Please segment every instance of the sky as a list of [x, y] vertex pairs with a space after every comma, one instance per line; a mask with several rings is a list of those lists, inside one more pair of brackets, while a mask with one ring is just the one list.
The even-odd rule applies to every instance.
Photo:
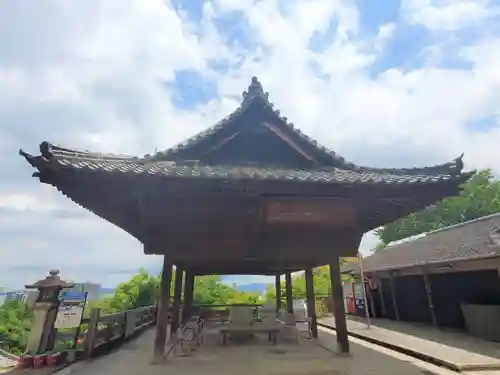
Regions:
[[[160, 271], [160, 258], [143, 255], [142, 245], [124, 232], [75, 205], [52, 188], [31, 177], [33, 170], [17, 153], [19, 148], [37, 154], [39, 143], [45, 140], [68, 147], [104, 152], [141, 155], [168, 148], [216, 122], [236, 108], [253, 75], [258, 76], [273, 103], [295, 126], [352, 162], [373, 167], [408, 167], [432, 165], [449, 161], [464, 152], [466, 169], [489, 168], [500, 174], [500, 1], [486, 0], [264, 0], [163, 1], [157, 0], [44, 0], [32, 1], [2, 0], [0, 8], [0, 286], [12, 288], [43, 278], [50, 268], [60, 268], [62, 279], [99, 282], [108, 287], [125, 280], [142, 266], [152, 272]], [[364, 238], [360, 250], [367, 255], [378, 239], [370, 232]], [[227, 279], [241, 284], [263, 279], [257, 277]]]

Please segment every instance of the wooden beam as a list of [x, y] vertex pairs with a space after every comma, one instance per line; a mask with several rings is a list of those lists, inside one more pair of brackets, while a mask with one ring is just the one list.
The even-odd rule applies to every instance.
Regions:
[[194, 286], [195, 276], [192, 271], [188, 269], [185, 274], [184, 295], [183, 307], [182, 322], [184, 323], [191, 317], [192, 313], [192, 306], [194, 294]]
[[176, 333], [179, 327], [180, 312], [181, 304], [182, 284], [184, 271], [180, 266], [176, 266], [176, 269], [174, 285], [174, 299], [172, 316], [171, 331], [172, 333]]
[[286, 272], [285, 275], [286, 298], [287, 312], [293, 314], [293, 302], [292, 287], [292, 283], [291, 272]]
[[201, 155], [202, 157], [207, 155], [217, 150], [223, 146], [224, 145], [228, 143], [238, 136], [241, 133], [238, 131], [223, 139], [219, 142], [205, 151], [201, 153]]
[[433, 302], [432, 290], [429, 278], [428, 272], [426, 267], [422, 267], [422, 275], [424, 283], [429, 309], [431, 316], [432, 324], [436, 327], [438, 327], [438, 323], [436, 314], [434, 300]]
[[263, 123], [262, 126], [266, 128], [273, 133], [281, 140], [310, 162], [314, 164], [319, 164], [318, 161], [306, 152], [291, 139], [288, 136], [275, 126], [271, 124], [267, 123]]
[[343, 291], [340, 268], [340, 258], [337, 254], [334, 259], [333, 263], [330, 264], [330, 269], [332, 292], [332, 296], [334, 308], [334, 313], [336, 334], [339, 353], [347, 354], [350, 352], [346, 317], [344, 303]]
[[311, 334], [314, 339], [318, 338], [317, 318], [316, 313], [316, 302], [314, 286], [313, 271], [311, 266], [305, 269], [306, 292], [307, 302], [307, 306], [308, 318], [311, 320], [310, 325], [311, 330]]
[[287, 272], [295, 272], [303, 270], [309, 265], [315, 267], [323, 265], [325, 263], [317, 263], [313, 261], [289, 262], [286, 258], [281, 261], [280, 263], [279, 260], [268, 262], [269, 261], [243, 259], [235, 260], [221, 260], [217, 262], [212, 260], [204, 262], [198, 260], [195, 262], [188, 262], [184, 263], [192, 272], [198, 275], [206, 274], [207, 275], [213, 274], [226, 275], [242, 274], [275, 276]]
[[281, 279], [280, 274], [277, 274], [275, 277], [275, 284], [276, 304], [276, 310], [278, 313], [281, 309]]
[[150, 237], [148, 234], [148, 219], [147, 208], [144, 201], [144, 192], [139, 192], [136, 196], [136, 202], [138, 214], [138, 224], [139, 228], [138, 228], [145, 250], [151, 247]]
[[170, 299], [170, 287], [172, 275], [172, 268], [173, 264], [169, 262], [168, 258], [164, 257], [160, 286], [160, 297], [158, 309], [154, 347], [154, 358], [153, 363], [158, 364], [165, 362], [165, 347], [167, 339], [168, 319]]
[[355, 204], [353, 199], [333, 199], [335, 198], [325, 199], [297, 198], [265, 197], [264, 203], [267, 209], [266, 216], [266, 221], [270, 223], [278, 223], [319, 225], [336, 228], [345, 227], [352, 228], [358, 220]]

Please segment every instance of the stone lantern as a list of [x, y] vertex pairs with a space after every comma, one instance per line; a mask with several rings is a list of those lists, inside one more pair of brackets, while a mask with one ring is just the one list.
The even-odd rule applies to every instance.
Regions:
[[33, 355], [46, 352], [54, 347], [56, 333], [54, 327], [59, 305], [59, 294], [65, 288], [72, 288], [75, 284], [63, 281], [59, 276], [59, 270], [51, 270], [47, 277], [30, 285], [25, 285], [25, 289], [38, 289], [38, 294], [34, 309], [34, 318], [28, 339], [26, 353]]

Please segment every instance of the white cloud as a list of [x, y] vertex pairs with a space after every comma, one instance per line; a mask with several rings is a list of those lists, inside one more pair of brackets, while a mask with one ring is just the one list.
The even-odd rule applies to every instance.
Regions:
[[359, 251], [363, 256], [369, 255], [375, 248], [380, 242], [379, 238], [375, 235], [374, 231], [370, 231], [372, 232], [369, 232], [364, 235], [360, 244]]
[[466, 27], [476, 25], [499, 14], [500, 6], [493, 7], [493, 1], [485, 0], [402, 0], [402, 10], [405, 18], [411, 23], [421, 24], [433, 30], [456, 30]]
[[[0, 45], [0, 166], [3, 178], [0, 184], [0, 284], [18, 285], [44, 276], [48, 268], [59, 267], [64, 278], [100, 280], [108, 285], [124, 278], [138, 266], [159, 269], [158, 258], [142, 256], [142, 245], [120, 230], [84, 211], [49, 187], [29, 178], [32, 170], [16, 153], [21, 146], [33, 152], [40, 141], [48, 140], [79, 148], [139, 155], [170, 146], [219, 120], [236, 107], [235, 96], [245, 90], [252, 75], [258, 75], [278, 109], [305, 132], [354, 162], [375, 166], [408, 166], [441, 163], [464, 152], [467, 168], [492, 168], [499, 174], [500, 103], [500, 34], [497, 29], [498, 9], [487, 1], [402, 1], [401, 19], [375, 26], [373, 35], [364, 31], [363, 11], [350, 1], [338, 0], [250, 1], [215, 0], [192, 12], [197, 3], [184, 2], [182, 12], [163, 0], [99, 0], [26, 2], [9, 0], [0, 3]], [[179, 109], [173, 104], [178, 93], [172, 86], [177, 70], [197, 72], [205, 83], [215, 84], [216, 96], [189, 109]], [[413, 25], [427, 28], [431, 38], [414, 57], [392, 42], [401, 28]], [[241, 19], [232, 28], [220, 25], [219, 17], [236, 17]], [[376, 243], [375, 236], [368, 234], [361, 245], [363, 254]], [[426, 62], [412, 62], [423, 55]], [[214, 70], [215, 65], [229, 67]], [[418, 42], [409, 38], [407, 45]], [[402, 59], [413, 64], [397, 63]], [[425, 54], [433, 49], [439, 53]]]

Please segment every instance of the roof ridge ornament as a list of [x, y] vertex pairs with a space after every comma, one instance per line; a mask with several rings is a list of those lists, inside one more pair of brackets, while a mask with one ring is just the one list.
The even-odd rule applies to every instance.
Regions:
[[461, 173], [464, 167], [463, 156], [464, 158], [464, 153], [463, 153], [457, 158], [456, 158], [452, 161], [451, 172], [453, 175], [457, 175]]
[[244, 107], [251, 103], [255, 98], [259, 97], [263, 99], [267, 102], [269, 101], [269, 92], [264, 92], [262, 84], [255, 75], [252, 79], [247, 91], [242, 92], [243, 101], [241, 106]]

